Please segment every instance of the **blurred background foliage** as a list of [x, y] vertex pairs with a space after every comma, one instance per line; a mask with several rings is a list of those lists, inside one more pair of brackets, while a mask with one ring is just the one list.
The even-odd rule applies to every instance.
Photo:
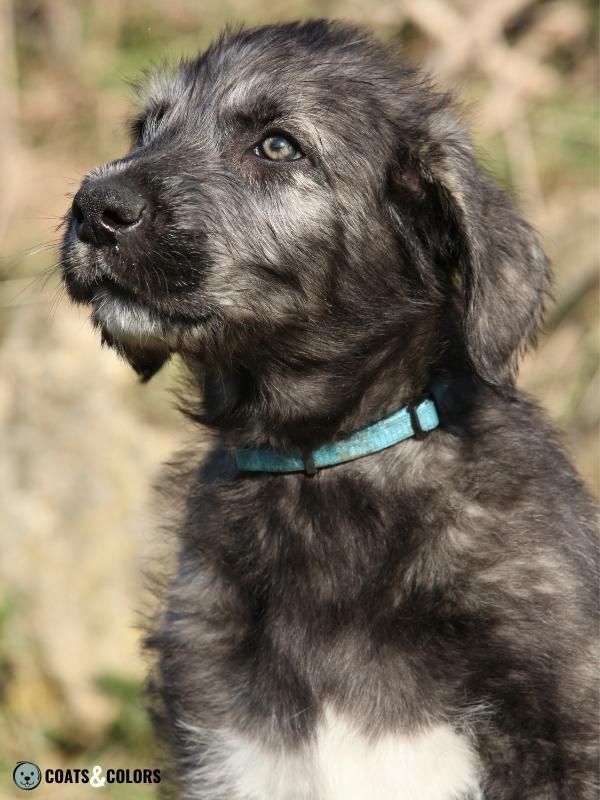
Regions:
[[[139, 653], [138, 611], [143, 605], [143, 569], [157, 557], [157, 521], [168, 508], [152, 509], [150, 487], [161, 462], [191, 435], [172, 409], [169, 393], [178, 366], [174, 365], [143, 389], [112, 353], [101, 350], [84, 314], [66, 303], [56, 272], [58, 225], [82, 174], [98, 163], [119, 156], [127, 147], [126, 122], [133, 106], [129, 82], [154, 63], [173, 60], [204, 47], [226, 22], [247, 24], [312, 16], [338, 17], [368, 25], [407, 56], [429, 66], [443, 87], [455, 87], [463, 97], [482, 160], [537, 228], [555, 265], [557, 302], [549, 314], [538, 352], [527, 357], [521, 372], [520, 385], [535, 394], [564, 431], [567, 444], [596, 496], [599, 492], [597, 423], [599, 410], [598, 271], [598, 4], [568, 0], [399, 0], [362, 3], [355, 0], [67, 0], [0, 0], [0, 655], [0, 798], [19, 796], [9, 776], [17, 759], [31, 759], [43, 766], [155, 766], [148, 724], [140, 694], [144, 670]], [[43, 786], [43, 797], [83, 797], [93, 790], [80, 786]], [[151, 797], [151, 787], [104, 787], [110, 798]]]

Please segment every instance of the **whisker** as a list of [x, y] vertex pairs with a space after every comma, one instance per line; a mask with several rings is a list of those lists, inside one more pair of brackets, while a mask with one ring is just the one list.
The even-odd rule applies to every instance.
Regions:
[[17, 252], [8, 257], [1, 257], [0, 260], [6, 270], [12, 267], [19, 262], [43, 253], [51, 251], [59, 246], [58, 240], [49, 240]]

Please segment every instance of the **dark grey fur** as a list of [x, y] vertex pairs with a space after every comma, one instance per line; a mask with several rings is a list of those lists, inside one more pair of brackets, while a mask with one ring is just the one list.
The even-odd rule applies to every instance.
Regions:
[[[445, 96], [360, 30], [323, 22], [268, 27], [225, 36], [197, 59], [151, 79], [130, 154], [86, 177], [65, 237], [63, 262], [66, 285], [75, 301], [92, 303], [94, 323], [146, 379], [175, 351], [182, 355], [205, 403], [191, 414], [220, 434], [221, 442], [204, 467], [194, 467], [181, 530], [179, 568], [168, 591], [168, 608], [149, 643], [158, 656], [158, 689], [164, 710], [161, 728], [175, 752], [185, 798], [244, 800], [220, 771], [218, 740], [225, 730], [293, 751], [312, 738], [327, 704], [371, 736], [420, 730], [439, 720], [469, 732], [481, 764], [485, 800], [593, 800], [597, 780], [595, 658], [597, 580], [594, 507], [541, 410], [513, 387], [516, 358], [535, 336], [549, 289], [548, 263], [533, 233], [476, 163], [469, 138]], [[315, 475], [237, 474], [228, 450], [230, 444], [308, 448], [338, 438], [418, 398], [439, 373], [449, 377], [450, 389], [442, 405], [442, 427], [427, 436]], [[305, 158], [274, 164], [257, 156], [253, 148], [272, 131], [293, 136]], [[126, 218], [132, 197], [142, 198], [134, 225]], [[115, 206], [118, 224], [101, 216]]]

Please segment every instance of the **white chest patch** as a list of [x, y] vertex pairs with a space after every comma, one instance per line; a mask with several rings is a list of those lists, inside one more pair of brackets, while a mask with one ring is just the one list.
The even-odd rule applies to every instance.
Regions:
[[[233, 791], [232, 799], [255, 800], [481, 800], [482, 796], [477, 757], [467, 738], [459, 734], [446, 724], [439, 724], [419, 733], [408, 735], [388, 735], [372, 741], [359, 733], [342, 717], [329, 713], [318, 731], [314, 741], [300, 750], [270, 750], [237, 736], [226, 736], [211, 755], [221, 763], [213, 765], [215, 778], [226, 778]], [[201, 771], [207, 778], [212, 769], [208, 764]], [[209, 797], [191, 792], [191, 797]]]

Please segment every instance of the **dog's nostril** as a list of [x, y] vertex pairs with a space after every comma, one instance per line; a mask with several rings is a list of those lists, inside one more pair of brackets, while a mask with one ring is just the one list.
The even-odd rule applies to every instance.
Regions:
[[104, 225], [111, 229], [124, 228], [137, 224], [140, 220], [145, 210], [145, 204], [136, 207], [120, 208], [105, 208], [101, 215], [101, 219]]
[[101, 217], [102, 222], [109, 228], [114, 228], [126, 226], [128, 224], [118, 212], [108, 209], [107, 209], [102, 212]]

